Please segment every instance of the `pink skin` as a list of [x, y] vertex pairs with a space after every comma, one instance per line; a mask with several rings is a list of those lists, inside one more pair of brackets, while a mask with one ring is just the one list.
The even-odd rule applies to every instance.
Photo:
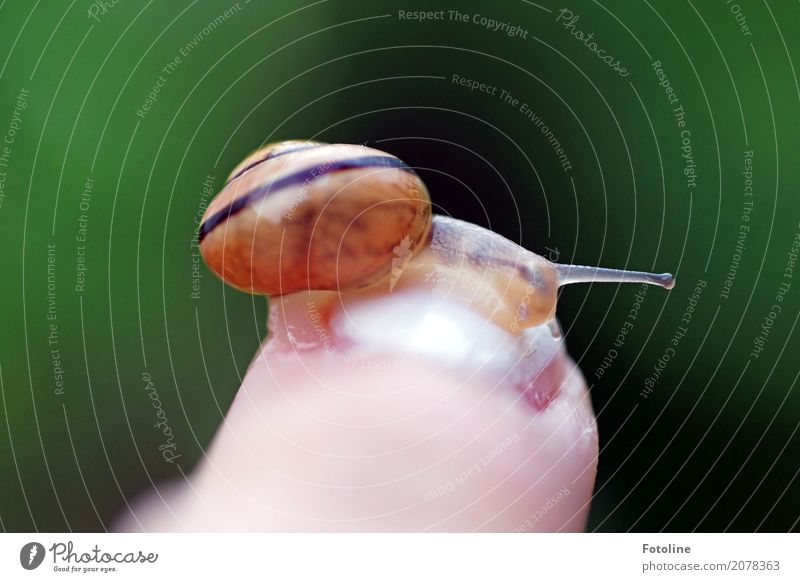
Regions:
[[465, 306], [463, 298], [434, 294], [424, 281], [390, 293], [299, 293], [271, 301], [270, 336], [253, 361], [238, 394], [205, 456], [187, 480], [164, 486], [132, 503], [134, 514], [122, 514], [114, 529], [131, 531], [583, 531], [596, 474], [597, 430], [583, 376], [545, 324], [514, 335]]

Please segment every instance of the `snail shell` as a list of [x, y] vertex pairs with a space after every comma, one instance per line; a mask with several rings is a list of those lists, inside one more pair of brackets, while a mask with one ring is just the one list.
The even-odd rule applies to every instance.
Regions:
[[363, 146], [290, 141], [268, 145], [249, 156], [232, 172], [226, 184], [207, 209], [199, 232], [200, 252], [210, 268], [226, 282], [244, 291], [277, 296], [304, 290], [341, 290], [366, 286], [384, 277], [391, 270], [394, 248], [402, 244], [414, 253], [426, 236], [431, 222], [430, 198], [427, 189], [415, 172], [399, 159], [387, 153]]

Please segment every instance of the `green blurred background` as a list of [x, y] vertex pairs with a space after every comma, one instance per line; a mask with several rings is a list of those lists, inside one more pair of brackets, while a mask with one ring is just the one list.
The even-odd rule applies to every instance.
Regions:
[[[216, 193], [231, 167], [262, 142], [290, 138], [366, 143], [398, 154], [424, 176], [441, 211], [485, 225], [558, 261], [674, 272], [680, 281], [673, 292], [610, 284], [565, 288], [558, 309], [569, 347], [591, 384], [603, 447], [590, 531], [796, 531], [800, 517], [798, 351], [799, 282], [791, 283], [792, 247], [800, 228], [800, 91], [793, 62], [800, 62], [800, 5], [796, 2], [655, 1], [489, 2], [206, 1], [30, 2], [7, 0], [0, 4], [0, 213], [3, 309], [0, 351], [0, 527], [6, 530], [102, 530], [131, 495], [156, 481], [187, 473], [210, 441], [264, 332], [265, 301], [227, 289], [199, 263], [192, 243], [209, 187]], [[174, 436], [173, 463], [164, 462], [149, 391], [156, 390]], [[443, 20], [413, 21], [399, 11], [442, 10]], [[453, 74], [498, 88], [492, 94], [453, 83]], [[595, 48], [619, 61], [625, 75], [600, 60]], [[481, 23], [481, 15], [507, 24], [494, 30]], [[767, 338], [760, 353], [752, 353], [760, 333]], [[698, 281], [706, 282], [697, 301], [691, 299]]]

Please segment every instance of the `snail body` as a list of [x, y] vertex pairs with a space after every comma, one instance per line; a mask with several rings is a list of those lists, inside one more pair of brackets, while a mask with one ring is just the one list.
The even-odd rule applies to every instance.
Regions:
[[523, 248], [496, 233], [456, 219], [432, 215], [428, 190], [414, 171], [393, 155], [363, 146], [293, 141], [267, 145], [246, 158], [231, 174], [224, 187], [206, 211], [199, 234], [201, 252], [208, 266], [225, 281], [247, 292], [281, 296], [305, 290], [391, 292], [425, 278], [436, 294], [453, 294], [496, 323], [514, 332], [554, 321], [558, 286], [575, 282], [643, 282], [670, 288], [674, 285], [673, 275], [557, 264]]
[[540, 256], [487, 229], [453, 218], [435, 215], [426, 243], [401, 274], [395, 275], [394, 289], [411, 287], [421, 279], [426, 280], [434, 296], [457, 298], [500, 326], [514, 332], [550, 321], [555, 315], [559, 277], [554, 264]]

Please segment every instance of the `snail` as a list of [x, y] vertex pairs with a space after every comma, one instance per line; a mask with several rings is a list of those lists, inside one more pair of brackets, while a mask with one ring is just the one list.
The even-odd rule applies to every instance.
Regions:
[[300, 141], [286, 141], [267, 145], [247, 157], [232, 171], [223, 188], [207, 209], [198, 233], [201, 254], [213, 273], [240, 290], [277, 297], [305, 290], [390, 292], [420, 278], [433, 282], [432, 287], [465, 298], [478, 311], [497, 324], [515, 333], [545, 323], [558, 335], [555, 313], [558, 287], [577, 282], [634, 282], [652, 284], [669, 289], [675, 285], [673, 275], [554, 263], [489, 230], [445, 216], [432, 215], [429, 191], [415, 171], [395, 156], [367, 146]]
[[207, 210], [198, 233], [201, 254], [213, 272], [238, 289], [270, 296], [268, 334], [256, 353], [211, 446], [194, 471], [171, 488], [154, 490], [115, 525], [123, 531], [581, 531], [585, 525], [593, 490], [598, 452], [597, 427], [584, 377], [560, 340], [555, 315], [558, 286], [579, 281], [635, 281], [673, 287], [673, 276], [555, 264], [489, 230], [432, 212], [427, 187], [413, 170], [396, 157], [369, 147], [291, 141], [266, 145], [237, 165]]

